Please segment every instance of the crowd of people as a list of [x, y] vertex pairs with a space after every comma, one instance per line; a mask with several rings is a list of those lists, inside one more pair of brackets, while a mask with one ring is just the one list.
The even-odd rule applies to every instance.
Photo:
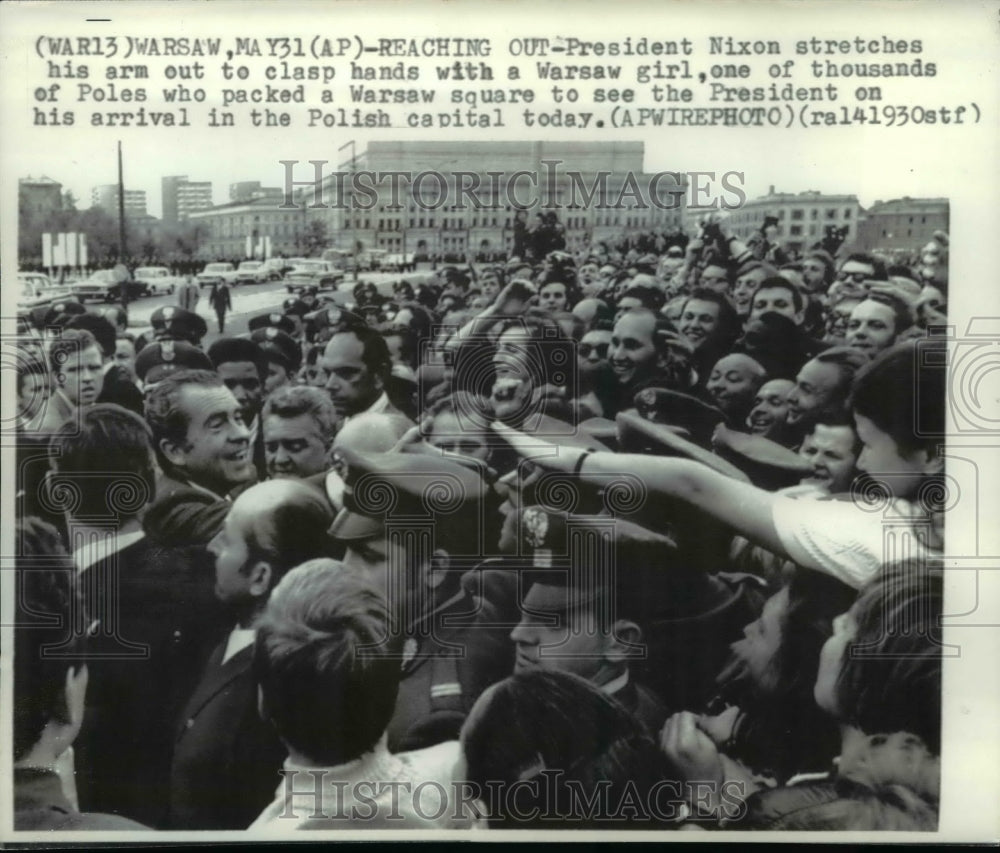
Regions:
[[[19, 333], [16, 621], [14, 659], [14, 804], [16, 829], [117, 830], [242, 830], [261, 837], [304, 829], [935, 829], [940, 795], [944, 374], [948, 239], [941, 233], [908, 268], [831, 243], [798, 254], [784, 249], [769, 224], [745, 243], [713, 217], [683, 241], [650, 239], [573, 254], [558, 245], [558, 223], [546, 225], [506, 263], [444, 267], [417, 285], [401, 279], [391, 294], [358, 283], [346, 308], [307, 290], [249, 322], [249, 334], [221, 336], [205, 348], [206, 321], [180, 304], [156, 309], [149, 339], [136, 339], [112, 309], [91, 310], [66, 299]], [[905, 531], [906, 547], [886, 546], [888, 524]]]

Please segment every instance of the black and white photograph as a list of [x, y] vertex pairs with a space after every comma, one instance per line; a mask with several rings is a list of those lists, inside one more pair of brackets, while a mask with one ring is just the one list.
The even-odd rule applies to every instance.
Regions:
[[0, 9], [0, 216], [3, 396], [0, 838], [26, 847], [129, 842], [396, 840], [767, 840], [992, 842], [1000, 840], [1000, 633], [996, 469], [1000, 439], [1000, 261], [997, 232], [1000, 6], [995, 2], [542, 2], [178, 2], [9, 2]]

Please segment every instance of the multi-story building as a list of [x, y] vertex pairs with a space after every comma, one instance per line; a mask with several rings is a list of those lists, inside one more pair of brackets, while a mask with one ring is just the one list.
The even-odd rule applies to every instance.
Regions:
[[[117, 184], [106, 184], [92, 188], [91, 201], [92, 206], [102, 208], [112, 216], [117, 217], [119, 206], [119, 189]], [[125, 190], [124, 194], [124, 212], [126, 217], [138, 217], [147, 215], [146, 191], [142, 190]]]
[[[291, 178], [309, 217], [325, 220], [330, 247], [352, 250], [378, 249], [422, 255], [459, 256], [510, 252], [514, 241], [514, 221], [518, 210], [526, 210], [529, 226], [539, 212], [554, 210], [565, 229], [568, 250], [651, 231], [673, 231], [682, 225], [686, 186], [669, 175], [656, 176], [643, 172], [643, 143], [609, 142], [370, 142], [366, 150], [340, 166], [323, 181], [321, 192], [301, 184], [315, 174], [309, 163], [299, 165]], [[365, 186], [374, 185], [374, 193], [351, 193], [350, 172], [405, 172], [408, 179], [365, 180]], [[317, 202], [328, 205], [326, 209], [312, 208]]]
[[[569, 250], [650, 231], [673, 231], [681, 225], [686, 185], [671, 175], [656, 176], [643, 172], [643, 143], [457, 142], [373, 142], [356, 157], [329, 170], [318, 188], [307, 181], [316, 174], [311, 163], [300, 164], [289, 176], [295, 207], [285, 207], [284, 187], [277, 198], [243, 199], [192, 214], [189, 220], [205, 225], [202, 257], [244, 257], [248, 235], [255, 246], [262, 237], [270, 237], [271, 253], [289, 255], [315, 251], [315, 223], [323, 223], [326, 247], [360, 251], [371, 249], [422, 256], [459, 257], [507, 253], [513, 248], [515, 215], [523, 209], [531, 226], [537, 213], [553, 209], [563, 225]], [[352, 172], [405, 173], [407, 178], [384, 179], [358, 178], [369, 190], [352, 192]], [[233, 184], [230, 194], [256, 191]]]
[[279, 204], [283, 201], [283, 189], [279, 187], [262, 187], [260, 181], [243, 181], [230, 184], [229, 191], [229, 201], [234, 202], [247, 202], [261, 200], [273, 201]]
[[187, 176], [169, 176], [161, 178], [162, 200], [162, 219], [164, 223], [171, 224], [187, 219], [191, 213], [212, 207], [212, 182], [193, 182], [188, 180]]
[[[810, 190], [798, 193], [775, 193], [773, 185], [767, 195], [747, 201], [739, 208], [730, 212], [726, 224], [727, 232], [745, 240], [762, 227], [767, 216], [778, 218], [776, 238], [792, 251], [803, 251], [822, 241], [826, 226], [848, 227], [844, 243], [849, 245], [857, 239], [862, 210], [856, 195], [832, 195]], [[688, 222], [689, 231], [693, 233], [695, 222]]]
[[18, 183], [19, 197], [19, 208], [21, 212], [41, 220], [62, 209], [62, 184], [44, 176], [36, 179], [30, 177], [19, 179]]
[[875, 250], [897, 252], [907, 252], [917, 250], [931, 240], [935, 231], [949, 231], [949, 200], [942, 198], [929, 198], [917, 199], [905, 197], [888, 201], [876, 201], [866, 213], [858, 232], [857, 247], [865, 251]]
[[189, 224], [198, 226], [199, 236], [198, 258], [207, 261], [222, 259], [241, 259], [247, 256], [247, 238], [255, 249], [265, 237], [270, 237], [270, 254], [290, 256], [302, 254], [308, 213], [302, 205], [292, 209], [280, 209], [281, 202], [259, 199], [254, 201], [230, 203], [191, 213], [188, 217]]

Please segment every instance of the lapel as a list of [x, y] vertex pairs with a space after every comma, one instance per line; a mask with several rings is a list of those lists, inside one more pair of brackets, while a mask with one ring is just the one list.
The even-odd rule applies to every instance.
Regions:
[[181, 717], [182, 721], [194, 717], [221, 692], [233, 682], [249, 672], [252, 663], [253, 645], [249, 646], [241, 650], [222, 665], [221, 661], [228, 641], [228, 635], [213, 652], [207, 664], [201, 679], [187, 703]]
[[[467, 596], [465, 590], [461, 590], [437, 607], [410, 624], [404, 647], [404, 659], [401, 669], [406, 676], [450, 646], [441, 644], [439, 634], [455, 626], [446, 626], [441, 623], [441, 617], [451, 611], [464, 612], [468, 609], [458, 606], [466, 602]], [[437, 632], [432, 633], [431, 628], [437, 622]]]

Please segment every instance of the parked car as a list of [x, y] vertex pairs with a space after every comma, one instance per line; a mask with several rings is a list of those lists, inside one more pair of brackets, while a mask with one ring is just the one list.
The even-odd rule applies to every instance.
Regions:
[[235, 280], [235, 284], [255, 284], [264, 283], [269, 280], [269, 272], [264, 266], [264, 262], [259, 260], [248, 260], [240, 263], [237, 269]]
[[205, 286], [219, 284], [224, 282], [231, 285], [236, 285], [236, 280], [237, 272], [233, 264], [226, 262], [216, 262], [207, 264], [202, 272], [196, 277], [200, 288]]
[[284, 258], [271, 258], [263, 261], [263, 267], [267, 270], [270, 281], [280, 281], [287, 272], [294, 268], [294, 264], [290, 263], [288, 259]]
[[183, 283], [184, 279], [177, 276], [173, 276], [166, 267], [138, 267], [133, 276], [134, 280], [146, 284], [150, 294], [156, 295], [163, 294], [173, 294], [178, 286]]
[[120, 281], [115, 270], [100, 270], [91, 275], [88, 279], [70, 286], [70, 291], [81, 303], [90, 299], [108, 302], [120, 301], [123, 287], [129, 300], [148, 295], [149, 291], [148, 286], [142, 282], [131, 279]]
[[303, 260], [293, 270], [286, 274], [284, 281], [288, 292], [293, 293], [298, 292], [307, 287], [315, 287], [321, 290], [334, 290], [344, 277], [344, 273], [334, 268], [330, 262], [321, 260]]
[[60, 298], [71, 295], [71, 290], [69, 285], [54, 284], [46, 274], [29, 272], [27, 273], [18, 273], [18, 293], [17, 308], [20, 313], [29, 312], [33, 309], [49, 305]]

